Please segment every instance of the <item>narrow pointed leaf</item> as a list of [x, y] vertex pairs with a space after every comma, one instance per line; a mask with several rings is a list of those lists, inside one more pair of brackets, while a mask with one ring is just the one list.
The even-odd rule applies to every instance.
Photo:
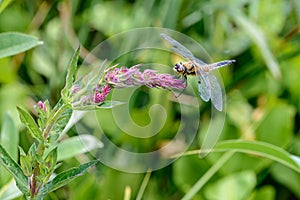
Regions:
[[1, 0], [0, 3], [0, 13], [13, 1], [11, 0]]
[[55, 141], [60, 135], [68, 123], [72, 115], [73, 110], [71, 109], [66, 109], [61, 113], [59, 117], [56, 121], [50, 133], [51, 141]]
[[121, 105], [125, 104], [124, 102], [116, 101], [105, 101], [103, 102], [99, 105], [91, 105], [77, 106], [72, 109], [76, 110], [93, 110], [104, 109], [108, 109]]
[[43, 42], [38, 40], [36, 37], [20, 33], [12, 32], [7, 32], [5, 33], [1, 33], [0, 36], [0, 58], [1, 58], [17, 54], [23, 52], [32, 48], [39, 45], [43, 44]]
[[[231, 174], [219, 179], [213, 183], [209, 184], [204, 190], [204, 194], [207, 200], [208, 199], [213, 199], [232, 200], [247, 199], [255, 187], [257, 183], [256, 179], [256, 175], [253, 171], [247, 170], [249, 171], [243, 171]], [[232, 192], [227, 192], [227, 191], [231, 191]]]
[[19, 114], [20, 119], [22, 123], [26, 126], [33, 138], [40, 140], [42, 139], [41, 131], [35, 121], [30, 114], [26, 111], [19, 107], [17, 107]]
[[16, 185], [16, 181], [15, 183], [14, 179], [10, 179], [12, 180], [8, 182], [0, 188], [0, 200], [8, 200], [15, 199], [20, 196], [22, 195], [22, 193], [18, 188]]
[[58, 113], [57, 118], [54, 119], [55, 121], [54, 125], [52, 129], [52, 133], [50, 134], [57, 132], [56, 134], [59, 133], [60, 135], [65, 128], [65, 127], [68, 123], [72, 115], [73, 111], [71, 105], [67, 104], [66, 105], [62, 99], [60, 99], [58, 103], [57, 103], [53, 109], [53, 113], [54, 112]]
[[14, 122], [9, 113], [6, 113], [5, 117], [2, 124], [1, 133], [0, 142], [9, 154], [15, 159], [17, 159], [18, 153], [19, 134], [18, 133], [15, 126]]
[[28, 186], [28, 182], [27, 178], [23, 173], [22, 169], [21, 168], [10, 156], [0, 144], [0, 163], [11, 173], [14, 178], [19, 189], [26, 195], [27, 195], [29, 190]]
[[277, 146], [268, 143], [256, 141], [231, 140], [226, 140], [228, 141], [221, 142], [216, 145], [214, 149], [215, 150], [228, 151], [233, 150], [237, 152], [242, 152], [254, 154], [259, 155], [263, 157], [265, 157], [280, 163], [300, 173], [300, 167], [295, 161], [293, 157], [293, 156], [283, 149]]
[[73, 180], [77, 177], [83, 175], [88, 169], [92, 167], [99, 162], [97, 161], [91, 161], [91, 162], [83, 164], [78, 167], [70, 169], [59, 174], [51, 181], [47, 183], [44, 187], [42, 187], [38, 195], [41, 198], [48, 194], [50, 192], [62, 187], [67, 184]]
[[64, 87], [62, 91], [61, 90], [62, 98], [66, 103], [68, 99], [68, 98], [72, 88], [71, 88], [76, 78], [76, 76], [78, 69], [77, 64], [79, 57], [80, 47], [78, 47], [75, 52], [70, 63], [68, 67], [68, 70], [66, 78], [66, 82]]
[[[2, 144], [4, 149], [5, 149], [12, 158], [16, 160], [18, 156], [18, 151], [19, 135], [16, 129], [15, 125], [11, 116], [9, 113], [6, 113], [2, 124], [0, 138], [0, 144]], [[4, 170], [2, 166], [0, 166], [0, 183], [4, 184], [11, 179], [11, 176], [8, 171]]]
[[91, 135], [86, 135], [88, 134], [84, 135], [81, 135], [73, 137], [72, 137], [61, 142], [58, 146], [58, 161], [66, 160], [67, 159], [90, 151], [94, 149], [102, 148], [104, 144], [95, 137]]
[[52, 175], [53, 170], [54, 171], [57, 160], [57, 148], [53, 148], [55, 149], [52, 149], [48, 155], [46, 157], [45, 161], [48, 173], [51, 173]]
[[281, 73], [278, 62], [277, 62], [270, 49], [267, 43], [267, 41], [261, 29], [248, 19], [242, 12], [237, 12], [236, 10], [233, 12], [231, 12], [232, 16], [236, 23], [237, 24], [244, 29], [244, 30], [256, 45], [259, 49], [262, 56], [265, 61], [267, 66], [272, 74], [275, 78], [281, 78]]

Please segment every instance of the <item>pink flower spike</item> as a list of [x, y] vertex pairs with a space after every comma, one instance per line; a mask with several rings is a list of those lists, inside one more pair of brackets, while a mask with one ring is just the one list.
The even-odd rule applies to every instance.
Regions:
[[111, 91], [111, 87], [109, 85], [105, 85], [102, 89], [102, 93], [106, 95], [104, 96], [109, 95], [107, 94]]
[[101, 92], [97, 91], [96, 91], [92, 100], [95, 103], [100, 103], [104, 101], [106, 97], [109, 93], [111, 91], [111, 87], [108, 85], [106, 85], [102, 87]]
[[95, 103], [99, 103], [103, 102], [105, 98], [102, 93], [98, 92], [96, 92], [94, 97], [94, 101]]
[[37, 104], [40, 109], [42, 109], [45, 113], [47, 110], [46, 105], [41, 101], [37, 101], [39, 102]]
[[186, 87], [184, 82], [180, 79], [176, 78], [176, 77], [169, 74], [158, 74], [156, 70], [147, 69], [143, 72], [142, 73], [138, 67], [142, 65], [136, 65], [130, 68], [123, 67], [119, 68], [110, 68], [105, 72], [104, 81], [112, 87], [115, 88], [121, 88], [137, 86], [145, 85], [152, 88], [175, 89], [183, 89]]
[[73, 94], [78, 92], [80, 89], [80, 85], [76, 84], [74, 85], [73, 85], [71, 89]]

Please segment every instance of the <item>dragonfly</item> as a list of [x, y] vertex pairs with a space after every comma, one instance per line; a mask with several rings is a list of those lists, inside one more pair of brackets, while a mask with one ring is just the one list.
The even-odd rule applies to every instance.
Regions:
[[206, 102], [207, 102], [211, 99], [212, 104], [218, 111], [222, 111], [223, 107], [222, 92], [220, 85], [217, 79], [211, 72], [211, 71], [231, 64], [235, 62], [235, 60], [225, 60], [209, 64], [208, 64], [197, 58], [192, 54], [192, 52], [185, 47], [180, 43], [174, 39], [167, 35], [162, 33], [160, 36], [172, 46], [172, 50], [177, 53], [182, 57], [188, 61], [176, 63], [173, 69], [176, 73], [181, 74], [185, 82], [187, 82], [187, 75], [193, 75], [197, 77], [198, 85], [198, 89], [200, 97]]

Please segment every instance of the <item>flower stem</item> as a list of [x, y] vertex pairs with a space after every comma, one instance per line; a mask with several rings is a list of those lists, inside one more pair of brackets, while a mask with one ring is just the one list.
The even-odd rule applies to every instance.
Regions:
[[44, 139], [47, 140], [48, 136], [49, 136], [50, 132], [60, 116], [64, 111], [70, 108], [70, 105], [66, 104], [63, 103], [58, 109], [58, 110], [51, 115], [50, 116], [45, 129], [44, 130], [42, 134]]
[[43, 181], [40, 184], [37, 178], [40, 174], [40, 165], [43, 164], [39, 162], [37, 157], [42, 158], [43, 158], [45, 151], [47, 140], [52, 129], [55, 124], [63, 112], [70, 108], [70, 105], [60, 102], [59, 101], [57, 105], [54, 109], [47, 120], [46, 126], [42, 131], [42, 136], [44, 139], [43, 141], [39, 142], [36, 152], [36, 156], [33, 167], [33, 174], [30, 181], [30, 199], [35, 199], [36, 195], [38, 194], [39, 190], [44, 182], [47, 182], [47, 180], [43, 180], [44, 179], [48, 177], [40, 177]]

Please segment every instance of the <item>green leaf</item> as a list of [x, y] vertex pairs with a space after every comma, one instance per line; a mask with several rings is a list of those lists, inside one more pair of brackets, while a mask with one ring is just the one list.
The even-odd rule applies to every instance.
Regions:
[[3, 186], [0, 189], [0, 200], [6, 200], [15, 199], [20, 196], [22, 195], [22, 193], [18, 188], [16, 185], [16, 183], [13, 178], [12, 180], [8, 182]]
[[78, 167], [74, 168], [72, 168], [59, 174], [52, 180], [42, 187], [38, 195], [39, 198], [42, 198], [49, 193], [57, 189], [62, 187], [67, 184], [73, 180], [77, 177], [83, 175], [88, 169], [92, 167], [98, 163], [98, 161], [91, 161], [91, 162], [83, 164]]
[[32, 173], [32, 160], [30, 156], [27, 156], [23, 149], [19, 146], [20, 158], [20, 163], [23, 173], [27, 176], [31, 175]]
[[195, 183], [198, 179], [202, 177], [209, 168], [210, 166], [208, 162], [204, 159], [200, 159], [196, 156], [184, 156], [182, 157], [181, 157], [173, 163], [173, 168], [172, 166], [173, 173], [173, 177], [174, 182], [178, 188], [185, 192], [189, 191], [190, 189]]
[[98, 109], [104, 109], [102, 108], [108, 109], [121, 105], [125, 104], [125, 102], [116, 101], [110, 100], [112, 101], [105, 101], [100, 105], [95, 107]]
[[0, 36], [0, 58], [17, 54], [23, 52], [32, 48], [39, 45], [43, 44], [43, 42], [38, 40], [36, 37], [20, 33], [10, 32], [6, 32], [8, 33], [1, 33]]
[[214, 149], [214, 150], [221, 151], [228, 151], [233, 150], [237, 152], [241, 152], [254, 154], [262, 156], [270, 159], [280, 163], [300, 173], [300, 166], [293, 160], [292, 155], [283, 149], [271, 144], [263, 142], [255, 141], [232, 140], [226, 140], [228, 141], [221, 142], [216, 145]]
[[18, 153], [19, 134], [18, 133], [15, 126], [14, 122], [10, 114], [11, 113], [6, 113], [5, 118], [4, 118], [1, 130], [1, 133], [0, 142], [2, 145], [6, 150], [12, 157], [12, 158], [17, 159]]
[[225, 153], [218, 159], [218, 161], [214, 163], [214, 165], [209, 168], [205, 173], [205, 174], [200, 177], [200, 178], [193, 186], [185, 195], [182, 199], [182, 200], [186, 200], [190, 199], [196, 195], [198, 191], [202, 189], [205, 184], [210, 180], [225, 163], [233, 156], [234, 152], [233, 151], [229, 151]]
[[118, 101], [114, 101], [110, 100], [112, 101], [105, 101], [103, 102], [99, 105], [91, 105], [77, 106], [72, 109], [76, 110], [91, 110], [106, 109], [110, 109], [117, 106], [125, 104], [126, 103]]
[[35, 121], [30, 114], [26, 111], [19, 107], [17, 107], [19, 113], [19, 117], [22, 123], [26, 126], [30, 133], [33, 138], [40, 140], [42, 140], [42, 135], [41, 131]]
[[[270, 108], [259, 123], [256, 130], [256, 140], [262, 141], [273, 144], [277, 146], [282, 147], [290, 145], [293, 139], [294, 134], [294, 130], [295, 118], [296, 111], [295, 107], [284, 102], [279, 102], [281, 101], [276, 102], [272, 105], [273, 101], [269, 101]], [[270, 133], [272, 133], [272, 137], [270, 137]]]
[[[4, 118], [1, 130], [0, 139], [0, 144], [2, 144], [3, 148], [10, 154], [13, 159], [17, 160], [18, 156], [18, 151], [19, 135], [16, 129], [15, 125], [11, 117], [12, 116], [8, 113], [7, 112]], [[1, 179], [0, 180], [0, 185], [1, 183], [3, 184], [10, 180], [11, 179], [11, 175], [5, 170], [0, 165], [0, 175]]]
[[300, 197], [300, 192], [299, 188], [300, 184], [300, 173], [297, 173], [289, 168], [279, 164], [274, 164], [270, 169], [270, 173], [273, 179], [277, 181], [276, 182], [287, 188], [291, 191], [296, 195], [299, 200]]
[[73, 110], [69, 108], [68, 108], [62, 112], [56, 121], [51, 130], [50, 135], [50, 141], [56, 141], [59, 137], [62, 132], [68, 123], [72, 115]]
[[54, 170], [56, 165], [57, 159], [57, 148], [54, 148], [54, 150], [53, 148], [47, 156], [45, 160], [45, 165], [46, 163], [47, 170], [49, 174], [53, 174], [52, 173]]
[[1, 144], [0, 147], [0, 163], [11, 173], [14, 178], [19, 189], [26, 195], [30, 194], [29, 193], [28, 182], [27, 178], [23, 173], [23, 172], [21, 168], [11, 157], [5, 150], [2, 146]]
[[64, 87], [61, 92], [62, 99], [63, 99], [66, 104], [68, 102], [68, 98], [71, 92], [72, 88], [71, 88], [73, 84], [76, 79], [76, 76], [78, 69], [77, 63], [79, 58], [80, 47], [78, 47], [75, 52], [70, 63], [68, 67], [68, 70], [66, 78], [66, 82]]
[[30, 156], [33, 160], [37, 154], [36, 153], [36, 144], [34, 143], [33, 142], [28, 151], [28, 156]]
[[[270, 33], [277, 34], [281, 32], [283, 25], [284, 27], [285, 21], [287, 16], [284, 11], [284, 6], [285, 2], [282, 0], [272, 0], [272, 2], [262, 1], [257, 2], [258, 4], [256, 8], [258, 8], [257, 12], [255, 16], [256, 22], [260, 27], [262, 27], [265, 33]], [[268, 19], [263, 16], [271, 16], [273, 17]]]
[[259, 189], [254, 193], [253, 194], [249, 199], [250, 200], [262, 200], [260, 199], [269, 200], [274, 200], [276, 195], [276, 191], [275, 190], [272, 186], [268, 185], [266, 186], [259, 187]]
[[78, 135], [80, 136], [73, 137], [65, 140], [58, 145], [58, 160], [61, 161], [75, 156], [81, 154], [88, 152], [94, 149], [101, 148], [103, 147], [103, 143], [100, 141], [95, 137], [91, 135]]
[[0, 0], [0, 13], [10, 4], [12, 0]]
[[252, 171], [244, 171], [237, 173], [231, 174], [222, 178], [217, 181], [210, 184], [206, 187], [204, 191], [206, 198], [206, 199], [225, 200], [234, 200], [247, 199], [247, 198], [255, 187], [256, 183], [256, 174]]

